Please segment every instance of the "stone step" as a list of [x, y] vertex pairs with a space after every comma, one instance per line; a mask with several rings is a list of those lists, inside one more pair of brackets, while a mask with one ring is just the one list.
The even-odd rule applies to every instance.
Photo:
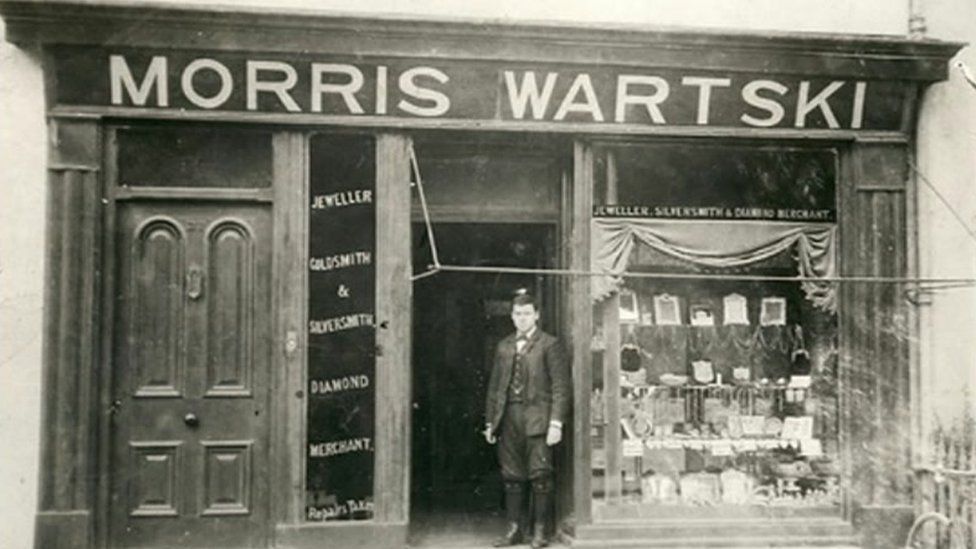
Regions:
[[577, 541], [586, 540], [649, 539], [701, 537], [730, 538], [740, 537], [751, 538], [763, 537], [773, 538], [784, 535], [807, 538], [834, 538], [839, 537], [854, 538], [856, 533], [851, 524], [836, 517], [828, 518], [739, 519], [693, 519], [679, 520], [669, 519], [661, 520], [619, 521], [607, 521], [578, 527], [575, 536]]
[[860, 549], [854, 536], [828, 536], [813, 538], [802, 536], [782, 535], [775, 537], [719, 537], [691, 536], [683, 538], [642, 538], [620, 539], [576, 539], [571, 543], [571, 548], [617, 549], [660, 548], [710, 548], [763, 549], [767, 548], [788, 549]]
[[594, 506], [594, 522], [640, 520], [658, 520], [663, 519], [682, 520], [690, 518], [706, 520], [737, 519], [771, 519], [800, 518], [840, 518], [840, 509], [835, 506], [793, 506], [722, 504], [698, 507], [691, 507], [682, 505], [654, 504], [642, 504], [635, 504]]

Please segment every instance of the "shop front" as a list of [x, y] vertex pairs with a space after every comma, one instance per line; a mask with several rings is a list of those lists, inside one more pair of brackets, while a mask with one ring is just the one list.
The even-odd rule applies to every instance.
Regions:
[[575, 545], [740, 541], [886, 545], [882, 535], [911, 516], [916, 377], [914, 308], [898, 283], [915, 275], [915, 183], [909, 172], [917, 98], [927, 84], [942, 79], [955, 44], [846, 36], [737, 34], [403, 20], [4, 1], [0, 5], [9, 41], [43, 51], [50, 138], [44, 430], [38, 547], [368, 547], [430, 546], [493, 535], [502, 494], [494, 454], [478, 434], [493, 345], [511, 329], [508, 304], [513, 289], [526, 286], [543, 299], [542, 328], [559, 335], [572, 356], [573, 418], [558, 449], [554, 534]]

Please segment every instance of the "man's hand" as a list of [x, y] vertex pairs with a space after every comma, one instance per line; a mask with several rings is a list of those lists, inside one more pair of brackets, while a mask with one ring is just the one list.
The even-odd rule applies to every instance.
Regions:
[[557, 444], [561, 441], [562, 437], [562, 424], [554, 421], [550, 422], [546, 438], [546, 444], [549, 446], [553, 446]]
[[483, 434], [487, 443], [492, 445], [497, 442], [497, 437], [492, 433], [492, 429], [490, 424], [486, 424]]

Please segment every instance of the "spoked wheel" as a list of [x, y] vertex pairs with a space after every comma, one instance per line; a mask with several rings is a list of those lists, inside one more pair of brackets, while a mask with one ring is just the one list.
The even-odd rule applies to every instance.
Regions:
[[958, 526], [944, 514], [937, 512], [927, 512], [918, 517], [910, 528], [906, 542], [905, 549], [966, 549], [963, 533], [958, 530]]

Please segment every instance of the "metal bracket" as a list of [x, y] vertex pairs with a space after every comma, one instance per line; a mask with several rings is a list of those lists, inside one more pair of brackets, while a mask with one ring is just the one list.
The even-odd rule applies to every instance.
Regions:
[[188, 271], [187, 276], [187, 296], [192, 300], [197, 300], [202, 296], [203, 290], [203, 275], [199, 266], [191, 266]]
[[292, 357], [298, 348], [298, 337], [297, 332], [293, 330], [289, 330], [286, 334], [285, 341], [285, 353], [287, 357]]
[[913, 305], [917, 307], [931, 305], [933, 301], [933, 289], [920, 286], [915, 286], [917, 287], [905, 289], [904, 294], [906, 300]]

